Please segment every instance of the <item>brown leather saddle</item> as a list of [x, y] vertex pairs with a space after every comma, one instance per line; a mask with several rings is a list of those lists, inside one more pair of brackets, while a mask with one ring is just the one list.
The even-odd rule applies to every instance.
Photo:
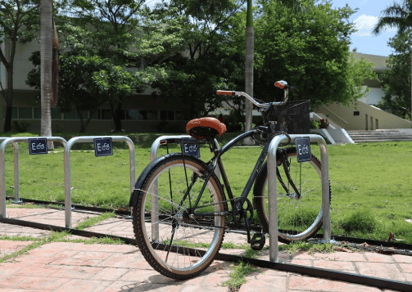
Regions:
[[226, 125], [215, 118], [209, 117], [199, 118], [190, 120], [187, 124], [186, 129], [187, 134], [194, 138], [198, 139], [213, 140], [216, 136], [220, 136], [227, 131]]

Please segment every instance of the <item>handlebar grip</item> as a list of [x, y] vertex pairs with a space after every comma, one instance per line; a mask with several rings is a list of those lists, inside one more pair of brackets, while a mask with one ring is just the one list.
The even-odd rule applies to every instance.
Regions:
[[282, 80], [276, 82], [275, 81], [274, 86], [284, 90], [285, 89], [289, 88], [288, 87], [288, 85], [286, 81]]
[[235, 95], [235, 91], [218, 90], [217, 90], [216, 93], [218, 95]]

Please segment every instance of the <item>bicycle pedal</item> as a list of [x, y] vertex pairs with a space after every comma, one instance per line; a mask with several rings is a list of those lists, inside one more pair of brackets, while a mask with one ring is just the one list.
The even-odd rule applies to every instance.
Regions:
[[262, 250], [265, 244], [265, 235], [261, 233], [255, 233], [250, 241], [251, 248], [254, 250]]

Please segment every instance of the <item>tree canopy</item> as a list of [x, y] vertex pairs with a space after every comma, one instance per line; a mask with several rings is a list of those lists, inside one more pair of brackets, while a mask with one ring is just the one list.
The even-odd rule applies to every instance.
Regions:
[[411, 108], [411, 62], [412, 54], [411, 50], [412, 44], [411, 36], [412, 30], [407, 30], [403, 33], [398, 33], [395, 37], [390, 39], [389, 44], [394, 50], [395, 52], [388, 57], [387, 64], [387, 69], [382, 73], [381, 80], [385, 95], [379, 106], [394, 113], [403, 118], [410, 118]]
[[327, 1], [317, 4], [312, 0], [306, 0], [301, 3], [307, 7], [305, 14], [294, 14], [287, 8], [274, 1], [262, 1], [257, 12], [260, 17], [255, 20], [256, 42], [255, 73], [255, 96], [265, 100], [277, 96], [280, 92], [273, 87], [273, 81], [284, 79], [297, 88], [294, 94], [294, 99], [310, 99], [312, 106], [334, 102], [346, 104], [360, 97], [362, 93], [360, 88], [365, 78], [375, 78], [371, 65], [363, 61], [357, 62], [351, 58], [349, 50], [350, 36], [355, 30], [348, 18], [355, 12], [348, 7], [333, 9]]
[[[206, 114], [220, 105], [222, 98], [215, 95], [216, 89], [244, 90], [246, 8], [243, 0], [208, 1], [182, 0], [164, 1], [151, 10], [144, 6], [143, 1], [135, 0], [101, 2], [96, 0], [70, 0], [71, 13], [77, 17], [65, 18], [61, 15], [57, 23], [60, 31], [62, 52], [60, 56], [61, 67], [67, 72], [60, 71], [60, 105], [62, 109], [75, 108], [79, 111], [92, 110], [103, 102], [110, 103], [117, 130], [122, 129], [120, 112], [123, 97], [140, 93], [149, 86], [154, 89], [153, 98], [172, 99], [183, 108], [187, 119]], [[264, 100], [281, 99], [280, 93], [273, 86], [274, 81], [282, 79], [297, 87], [293, 99], [310, 99], [312, 106], [334, 102], [346, 104], [360, 97], [362, 93], [360, 86], [366, 78], [373, 79], [374, 75], [370, 64], [352, 59], [349, 51], [350, 38], [355, 26], [348, 20], [354, 11], [348, 7], [333, 9], [328, 1], [303, 0], [298, 2], [302, 13], [296, 14], [296, 7], [285, 7], [281, 1], [259, 0], [254, 7], [255, 41], [254, 96]]]
[[17, 43], [24, 43], [32, 41], [35, 37], [36, 30], [39, 26], [39, 12], [38, 1], [28, 0], [24, 0], [20, 1], [16, 0], [4, 0], [0, 2], [0, 44], [7, 42], [9, 41], [8, 52], [4, 52], [0, 46], [0, 61], [6, 69], [7, 73], [7, 84], [3, 85], [0, 80], [0, 89], [6, 102], [6, 113], [3, 131], [7, 132], [11, 130], [12, 108], [14, 86], [13, 82], [14, 74], [14, 61], [16, 53]]

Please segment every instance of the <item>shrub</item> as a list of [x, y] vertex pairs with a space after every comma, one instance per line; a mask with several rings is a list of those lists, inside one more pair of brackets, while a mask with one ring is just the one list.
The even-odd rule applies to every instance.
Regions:
[[30, 123], [26, 122], [23, 122], [13, 121], [13, 126], [15, 130], [16, 131], [22, 133], [27, 132], [30, 126]]
[[369, 232], [373, 231], [376, 227], [377, 225], [377, 221], [375, 217], [369, 210], [365, 209], [361, 209], [356, 211], [350, 215], [345, 218], [341, 224], [341, 227], [347, 232], [357, 231], [364, 232]]

